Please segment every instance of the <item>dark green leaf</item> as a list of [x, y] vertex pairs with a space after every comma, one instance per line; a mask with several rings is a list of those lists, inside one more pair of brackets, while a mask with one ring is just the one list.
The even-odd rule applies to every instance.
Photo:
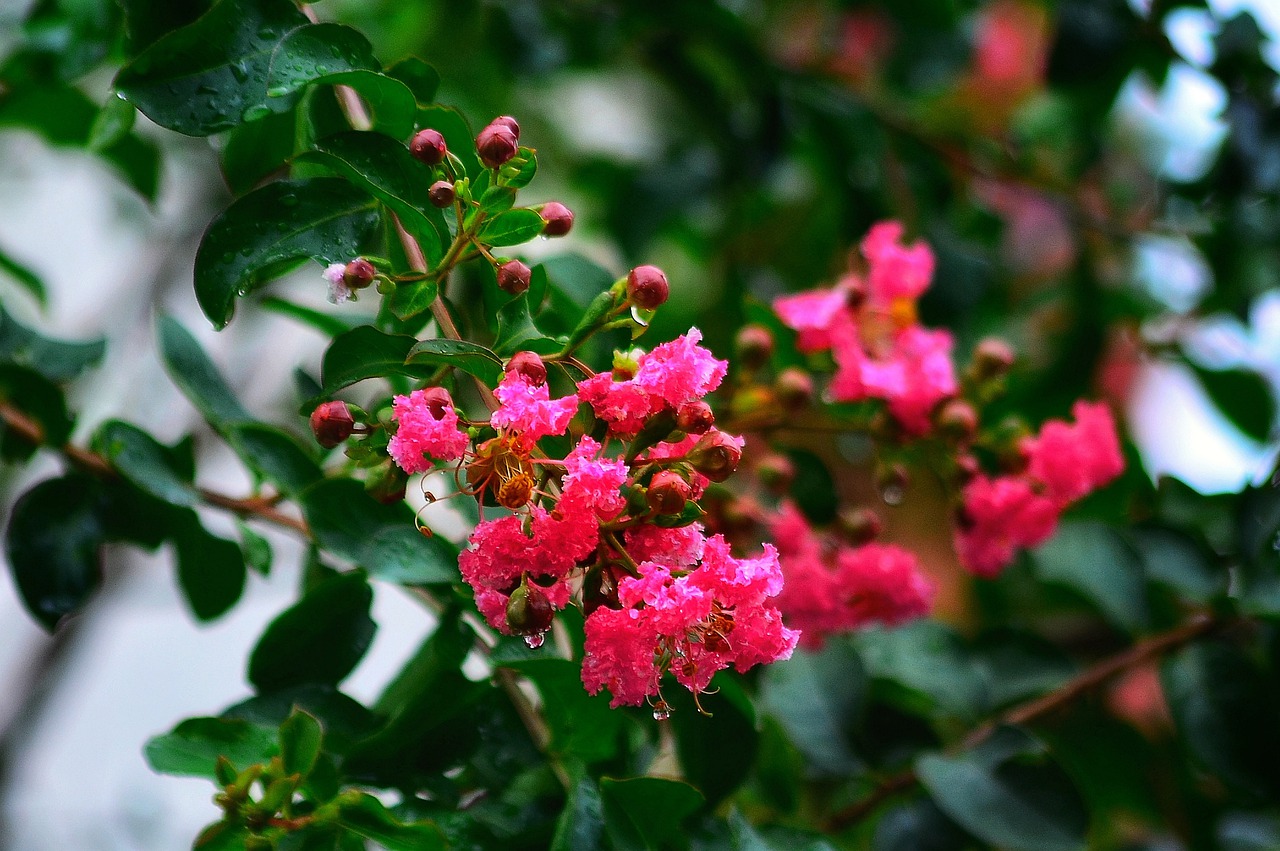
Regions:
[[79, 609], [97, 589], [102, 581], [101, 546], [106, 535], [99, 514], [96, 483], [84, 474], [74, 474], [41, 482], [17, 500], [9, 519], [5, 541], [6, 553], [16, 587], [28, 611], [51, 631], [61, 618]]
[[1045, 693], [1062, 684], [1075, 673], [1075, 668], [1067, 656], [1052, 643], [1033, 633], [1014, 631], [1010, 629], [998, 629], [986, 633], [975, 643], [971, 655], [974, 664], [984, 677], [986, 689], [986, 707], [992, 710]]
[[[378, 223], [378, 215], [370, 198], [344, 180], [326, 178], [273, 182], [239, 199], [213, 221], [202, 241], [195, 260], [195, 291], [203, 312], [217, 328], [224, 327], [233, 317], [235, 298], [265, 283], [292, 264], [309, 258], [323, 264], [346, 262], [360, 253], [360, 247]], [[317, 273], [317, 287], [324, 285]]]
[[1064, 773], [1047, 756], [1044, 747], [1017, 728], [1002, 727], [974, 749], [953, 757], [925, 753], [916, 762], [916, 772], [938, 806], [951, 818], [982, 839], [1000, 847], [1020, 851], [1074, 851], [1085, 847], [1089, 816], [1080, 797]]
[[679, 686], [664, 691], [674, 711], [667, 723], [674, 727], [677, 754], [684, 772], [684, 779], [695, 786], [707, 799], [708, 806], [713, 808], [744, 781], [755, 759], [759, 736], [756, 727], [755, 710], [742, 686], [726, 671], [713, 678], [710, 692], [699, 698], [703, 709], [711, 715], [700, 714], [691, 693]]
[[268, 541], [237, 518], [236, 522], [241, 538], [241, 548], [246, 566], [263, 576], [269, 575], [273, 557], [271, 546]]
[[298, 708], [317, 719], [323, 727], [323, 751], [342, 754], [354, 741], [367, 735], [378, 726], [379, 720], [369, 709], [331, 686], [305, 685], [255, 696], [225, 710], [220, 717], [245, 721], [274, 729], [279, 728]]
[[331, 394], [360, 380], [391, 375], [405, 375], [416, 378], [425, 378], [432, 372], [431, 367], [407, 364], [406, 359], [419, 341], [413, 336], [387, 334], [372, 326], [360, 326], [335, 338], [326, 351], [322, 363], [321, 377], [325, 395]]
[[702, 806], [704, 798], [695, 788], [685, 783], [653, 777], [641, 777], [622, 780], [602, 778], [599, 787], [608, 832], [617, 851], [639, 851], [683, 847], [687, 845], [687, 837], [682, 822]]
[[[0, 399], [18, 409], [40, 426], [43, 446], [59, 447], [65, 444], [70, 436], [73, 425], [61, 389], [48, 378], [32, 369], [0, 363]], [[0, 422], [0, 457], [11, 460], [26, 460], [34, 451], [37, 445], [31, 438]]]
[[254, 473], [271, 483], [283, 493], [294, 496], [323, 478], [322, 470], [310, 454], [289, 434], [272, 426], [259, 423], [245, 423], [232, 426], [227, 432], [227, 441]]
[[[16, 260], [4, 250], [0, 248], [0, 271], [18, 283], [42, 306], [47, 306], [47, 293], [41, 277], [31, 269]], [[0, 319], [0, 334], [3, 328], [3, 319]]]
[[134, 126], [136, 115], [136, 109], [132, 104], [113, 93], [96, 116], [87, 141], [88, 149], [95, 152], [106, 150], [127, 138]]
[[476, 238], [478, 242], [493, 246], [512, 246], [525, 243], [540, 235], [545, 224], [540, 214], [533, 210], [524, 208], [505, 211], [486, 221], [482, 226]]
[[311, 714], [296, 707], [279, 728], [280, 752], [284, 771], [286, 775], [298, 774], [305, 778], [314, 767], [320, 754], [323, 736], [323, 732], [319, 721]]
[[1210, 561], [1210, 554], [1189, 536], [1165, 528], [1140, 528], [1129, 531], [1128, 536], [1141, 561], [1148, 579], [1167, 585], [1193, 601], [1207, 602], [1226, 591], [1227, 575], [1225, 570], [1216, 569]]
[[967, 847], [967, 838], [962, 830], [944, 815], [928, 797], [922, 797], [907, 804], [889, 810], [877, 823], [873, 846], [878, 851], [964, 851]]
[[208, 422], [216, 427], [251, 421], [251, 417], [241, 405], [222, 376], [192, 335], [172, 317], [161, 316], [156, 323], [162, 360], [171, 379]]
[[557, 824], [556, 832], [551, 845], [552, 851], [593, 851], [602, 847], [605, 832], [604, 811], [599, 789], [585, 772], [580, 772], [569, 792], [567, 804]]
[[1217, 371], [1195, 368], [1196, 374], [1215, 406], [1247, 436], [1254, 440], [1263, 441], [1267, 440], [1275, 423], [1277, 412], [1276, 399], [1266, 379], [1256, 372], [1236, 369]]
[[503, 362], [494, 352], [482, 346], [466, 341], [443, 339], [432, 339], [419, 342], [413, 346], [406, 358], [406, 363], [436, 366], [448, 366], [456, 368], [476, 377], [491, 387], [497, 385], [503, 376]]
[[727, 816], [732, 850], [737, 851], [835, 851], [830, 844], [818, 837], [795, 830], [779, 826], [755, 827], [740, 813], [735, 809]]
[[242, 122], [289, 109], [294, 99], [268, 97], [267, 84], [272, 55], [288, 33], [310, 23], [290, 0], [223, 0], [196, 21], [162, 37], [121, 70], [114, 81], [117, 90], [157, 124], [186, 135], [203, 136], [233, 127]]
[[1034, 556], [1038, 575], [1042, 580], [1061, 583], [1078, 591], [1095, 604], [1111, 622], [1132, 633], [1139, 631], [1147, 622], [1147, 602], [1141, 566], [1133, 550], [1115, 531], [1101, 523], [1089, 521], [1064, 522], [1053, 538], [1039, 549]]
[[435, 281], [429, 280], [399, 284], [387, 300], [387, 306], [395, 317], [403, 321], [419, 315], [430, 308], [439, 296], [439, 287]]
[[382, 504], [369, 497], [358, 481], [332, 479], [320, 482], [302, 494], [301, 502], [304, 513], [318, 543], [329, 552], [363, 566], [379, 579], [404, 584], [430, 584], [458, 581], [457, 549], [439, 536], [426, 537], [415, 528], [413, 513], [404, 503]]
[[539, 330], [530, 312], [528, 293], [524, 293], [512, 299], [498, 311], [498, 338], [494, 347], [496, 353], [503, 356], [508, 356], [518, 351], [526, 350], [542, 354], [552, 354], [563, 348], [563, 341], [548, 337]]
[[368, 649], [377, 626], [369, 615], [373, 592], [362, 574], [352, 573], [333, 577], [313, 587], [292, 607], [276, 618], [269, 626], [253, 650], [249, 662], [248, 678], [259, 692], [270, 692], [304, 684], [335, 685], [352, 671]]
[[428, 822], [402, 823], [397, 819], [373, 796], [361, 793], [349, 793], [342, 802], [338, 822], [344, 829], [376, 843], [389, 851], [429, 851], [446, 848], [443, 834], [435, 825]]
[[144, 491], [170, 504], [191, 507], [200, 501], [199, 495], [191, 481], [183, 475], [172, 449], [161, 444], [148, 434], [135, 426], [118, 420], [110, 420], [101, 425], [93, 440], [94, 445], [125, 478]]
[[863, 698], [865, 679], [859, 658], [847, 645], [831, 640], [820, 652], [796, 651], [791, 659], [768, 666], [762, 671], [759, 696], [760, 709], [777, 719], [792, 741], [816, 770], [836, 776], [849, 776], [861, 765], [849, 746], [847, 731], [851, 729]]
[[409, 57], [398, 62], [387, 69], [386, 74], [406, 84], [412, 92], [418, 104], [423, 107], [429, 106], [434, 100], [440, 81], [439, 75], [434, 68], [416, 57]]
[[214, 778], [216, 762], [219, 756], [225, 757], [238, 769], [242, 770], [250, 765], [270, 760], [278, 752], [276, 730], [244, 721], [215, 718], [191, 718], [180, 723], [169, 733], [150, 739], [145, 748], [146, 759], [153, 770], [165, 774]]
[[117, 0], [123, 11], [131, 56], [135, 55], [169, 32], [192, 23], [205, 13], [211, 4], [209, 0]]
[[533, 661], [516, 663], [509, 666], [524, 674], [537, 688], [543, 700], [544, 712], [552, 738], [550, 745], [552, 752], [563, 757], [572, 757], [589, 764], [614, 757], [618, 752], [619, 738], [625, 716], [609, 708], [608, 698], [604, 694], [592, 696], [583, 689], [580, 664], [563, 659], [548, 657]]
[[413, 132], [417, 106], [413, 92], [401, 81], [391, 76], [370, 70], [354, 70], [325, 76], [313, 81], [318, 84], [349, 87], [358, 93], [370, 114], [372, 130], [396, 139], [409, 138]]
[[381, 694], [375, 706], [377, 711], [394, 716], [400, 713], [416, 699], [428, 692], [445, 673], [457, 671], [474, 645], [475, 633], [463, 624], [456, 610], [451, 610], [443, 615], [437, 627]]
[[380, 70], [380, 65], [374, 57], [371, 44], [360, 32], [350, 27], [333, 23], [315, 23], [298, 27], [289, 31], [275, 47], [270, 59], [266, 81], [266, 95], [272, 98], [280, 98], [300, 91], [313, 81], [329, 75], [356, 70]]
[[51, 381], [59, 382], [74, 378], [90, 366], [100, 361], [105, 351], [106, 343], [102, 339], [86, 342], [71, 342], [48, 339], [23, 326], [0, 307], [0, 361], [6, 361], [38, 371]]
[[206, 621], [219, 617], [231, 608], [242, 595], [246, 579], [245, 561], [239, 547], [233, 542], [213, 535], [205, 529], [194, 512], [186, 511], [184, 522], [178, 522], [173, 530], [173, 538], [177, 552], [179, 585], [193, 613], [199, 620]]
[[236, 196], [246, 194], [272, 173], [283, 169], [296, 151], [296, 126], [298, 119], [295, 109], [282, 113], [271, 113], [252, 121], [245, 122], [229, 132], [220, 153], [222, 172], [227, 185]]
[[858, 635], [855, 640], [868, 674], [875, 679], [889, 681], [907, 690], [927, 697], [929, 703], [951, 714], [968, 718], [976, 718], [984, 707], [984, 684], [982, 674], [966, 651], [958, 635], [950, 628], [936, 621], [921, 620], [893, 629], [873, 629]]
[[228, 821], [222, 821], [207, 826], [196, 838], [193, 848], [197, 851], [242, 851], [245, 847], [250, 835], [247, 827]]

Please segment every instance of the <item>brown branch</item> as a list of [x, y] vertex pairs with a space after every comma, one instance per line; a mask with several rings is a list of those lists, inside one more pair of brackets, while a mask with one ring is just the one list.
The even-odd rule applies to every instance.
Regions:
[[[1121, 653], [1098, 662], [1053, 691], [1014, 707], [977, 727], [950, 750], [954, 752], [973, 748], [985, 740], [1001, 726], [1029, 724], [1052, 714], [1099, 687], [1116, 675], [1162, 656], [1226, 625], [1222, 620], [1206, 614], [1194, 616], [1185, 624], [1141, 641]], [[871, 814], [888, 799], [915, 787], [920, 780], [913, 770], [908, 769], [884, 779], [866, 796], [834, 814], [827, 822], [828, 832], [836, 832], [855, 824]]]

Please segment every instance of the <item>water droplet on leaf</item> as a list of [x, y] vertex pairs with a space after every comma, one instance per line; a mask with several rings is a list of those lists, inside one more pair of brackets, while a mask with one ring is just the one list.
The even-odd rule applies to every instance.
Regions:
[[538, 649], [544, 644], [545, 638], [545, 632], [532, 635], [528, 635], [523, 638], [527, 646], [531, 649]]

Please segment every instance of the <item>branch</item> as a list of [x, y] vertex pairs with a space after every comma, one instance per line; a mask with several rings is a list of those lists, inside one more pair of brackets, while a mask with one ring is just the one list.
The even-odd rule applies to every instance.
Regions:
[[[1222, 620], [1206, 614], [1195, 616], [1185, 624], [1141, 641], [1121, 653], [1098, 662], [1053, 691], [1014, 707], [977, 727], [962, 739], [953, 751], [969, 750], [985, 740], [1000, 726], [1025, 725], [1041, 719], [1067, 706], [1084, 695], [1096, 689], [1118, 674], [1164, 655], [1228, 624]], [[908, 769], [885, 779], [865, 797], [834, 814], [827, 822], [828, 832], [836, 832], [857, 823], [872, 813], [887, 799], [914, 788], [920, 780], [913, 770]]]

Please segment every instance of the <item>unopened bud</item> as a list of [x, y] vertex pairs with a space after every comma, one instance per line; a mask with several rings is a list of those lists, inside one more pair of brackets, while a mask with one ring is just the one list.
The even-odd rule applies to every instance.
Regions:
[[530, 583], [526, 580], [511, 593], [506, 609], [506, 618], [508, 627], [515, 635], [540, 635], [550, 628], [554, 613], [550, 600], [538, 586]]
[[481, 131], [476, 140], [477, 153], [485, 166], [489, 168], [497, 168], [509, 161], [517, 154], [519, 146], [516, 135], [506, 125], [490, 124]]
[[709, 405], [704, 401], [696, 400], [681, 405], [676, 412], [676, 428], [688, 434], [704, 434], [714, 425], [715, 421], [714, 413]]
[[446, 180], [442, 180], [434, 183], [428, 188], [428, 197], [433, 206], [443, 209], [452, 205], [456, 198], [456, 191], [453, 183]]
[[346, 403], [342, 401], [329, 401], [321, 404], [314, 409], [310, 417], [310, 425], [317, 441], [322, 447], [331, 448], [338, 446], [351, 435], [354, 427], [354, 419]]
[[626, 351], [615, 350], [612, 361], [612, 375], [615, 381], [624, 381], [632, 379], [637, 375], [639, 368], [639, 361], [644, 352], [637, 347]]
[[944, 437], [959, 442], [968, 442], [973, 438], [977, 430], [979, 419], [977, 409], [965, 399], [953, 398], [944, 403], [938, 410], [935, 417], [938, 430]]
[[858, 546], [868, 543], [878, 537], [882, 530], [883, 524], [879, 515], [871, 508], [846, 508], [837, 514], [837, 527], [840, 533], [849, 543]]
[[423, 400], [429, 412], [434, 419], [439, 420], [444, 417], [446, 410], [453, 407], [453, 401], [448, 391], [441, 387], [428, 387], [423, 390]]
[[631, 270], [627, 278], [626, 290], [629, 301], [635, 306], [645, 310], [653, 310], [667, 301], [669, 294], [669, 283], [664, 273], [658, 267], [650, 265], [642, 265]]
[[665, 470], [654, 474], [647, 491], [647, 501], [650, 508], [659, 515], [674, 515], [683, 511], [687, 502], [692, 497], [692, 486], [675, 471]]
[[517, 373], [524, 377], [527, 382], [534, 386], [540, 386], [546, 383], [547, 377], [547, 369], [541, 357], [535, 353], [527, 351], [520, 351], [511, 357], [504, 368], [506, 373]]
[[779, 403], [787, 410], [794, 411], [802, 409], [811, 404], [814, 396], [814, 385], [812, 377], [806, 372], [797, 367], [788, 367], [779, 373], [775, 382], [775, 390]]
[[1014, 363], [1016, 358], [1015, 352], [1007, 342], [1001, 339], [993, 337], [988, 337], [980, 341], [975, 348], [971, 367], [976, 378], [982, 380], [998, 377], [1007, 373]]
[[786, 493], [794, 480], [796, 471], [793, 462], [784, 455], [777, 453], [769, 453], [760, 459], [756, 465], [756, 472], [763, 485], [771, 492], [778, 495]]
[[955, 472], [955, 477], [959, 485], [963, 486], [978, 476], [981, 472], [981, 466], [978, 460], [975, 456], [967, 454], [956, 456], [955, 463], [956, 467]]
[[529, 267], [519, 260], [508, 260], [500, 265], [497, 270], [497, 283], [502, 290], [512, 295], [518, 295], [528, 290], [531, 282], [531, 271]]
[[699, 472], [714, 482], [721, 482], [728, 478], [736, 469], [741, 459], [741, 439], [732, 437], [714, 428], [703, 435], [690, 452], [688, 458], [690, 464]]
[[574, 214], [563, 203], [552, 201], [543, 205], [539, 212], [544, 222], [543, 234], [550, 237], [564, 236], [570, 232], [574, 222]]
[[447, 152], [446, 142], [442, 134], [437, 130], [428, 128], [420, 131], [412, 138], [409, 147], [410, 153], [418, 160], [430, 166], [438, 165], [444, 160]]
[[504, 127], [510, 131], [518, 141], [521, 131], [520, 125], [514, 117], [507, 115], [497, 117], [490, 122], [490, 126], [497, 126]]
[[738, 333], [735, 339], [735, 352], [738, 360], [745, 369], [754, 371], [765, 365], [774, 351], [774, 339], [772, 333], [764, 326], [757, 324], [751, 324], [743, 327]]
[[349, 289], [362, 289], [368, 287], [377, 274], [375, 267], [368, 261], [363, 258], [356, 258], [348, 262], [343, 272], [343, 282]]

